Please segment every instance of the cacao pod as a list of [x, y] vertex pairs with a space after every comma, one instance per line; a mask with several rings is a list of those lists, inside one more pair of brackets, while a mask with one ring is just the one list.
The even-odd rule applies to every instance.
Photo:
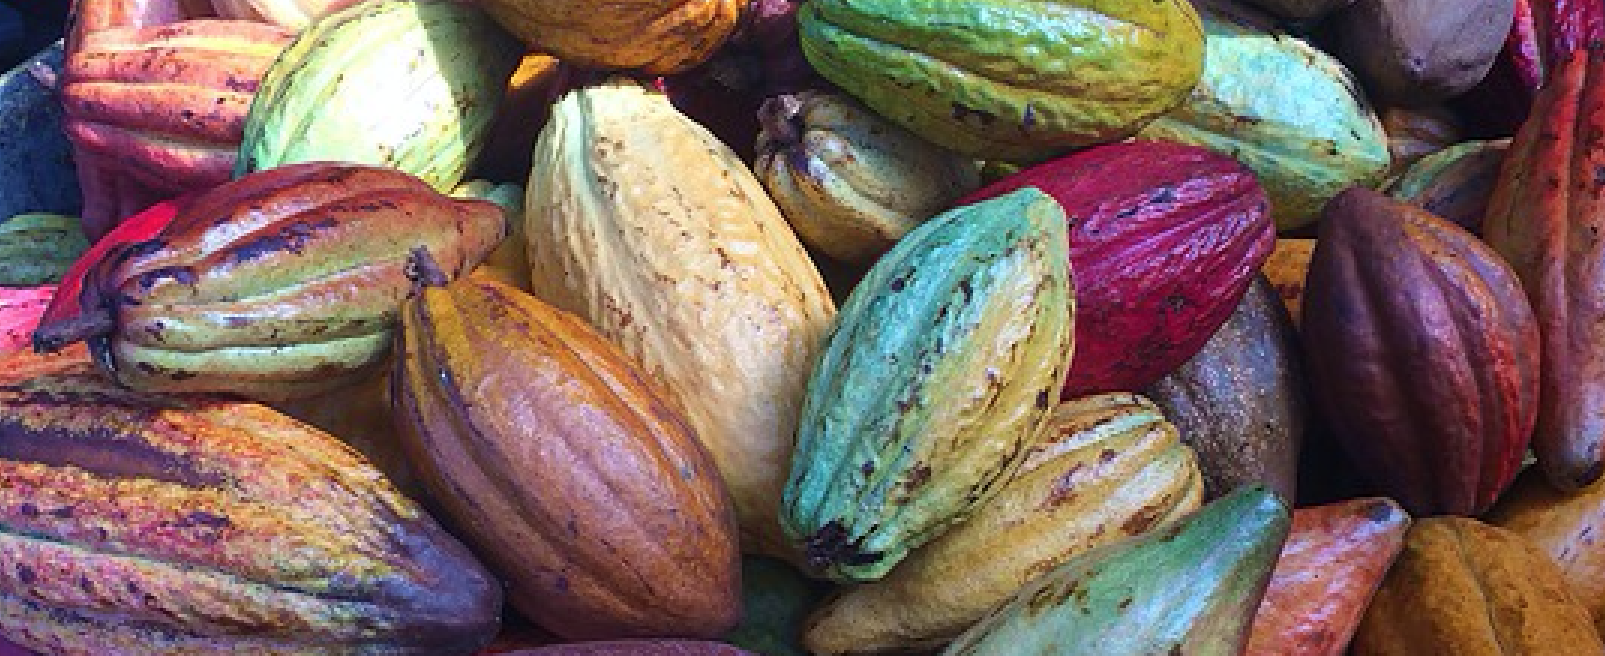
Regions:
[[1357, 186], [1339, 195], [1325, 209], [1308, 276], [1302, 327], [1313, 396], [1341, 446], [1385, 491], [1414, 515], [1477, 514], [1487, 509], [1517, 473], [1534, 424], [1539, 399], [1538, 324], [1514, 273], [1498, 255], [1467, 231], [1421, 209]]
[[1192, 357], [1234, 311], [1253, 276], [1274, 246], [1274, 230], [1267, 213], [1266, 198], [1250, 170], [1228, 157], [1197, 147], [1161, 142], [1125, 143], [1088, 149], [1022, 170], [957, 201], [962, 205], [1031, 185], [1053, 196], [1069, 218], [1070, 260], [1076, 274], [1076, 352], [1062, 396], [1063, 400], [1101, 392], [1142, 390]]
[[947, 646], [942, 656], [1098, 654], [1102, 656], [1137, 656], [1157, 654], [1229, 655], [1241, 653], [1256, 606], [1260, 601], [1289, 528], [1289, 511], [1274, 492], [1262, 487], [1244, 487], [1218, 499], [1189, 516], [1167, 526], [1083, 553], [1030, 583]]
[[1122, 1], [1101, 0], [809, 0], [797, 9], [802, 51], [821, 75], [888, 119], [937, 144], [975, 158], [1040, 161], [1074, 149], [1127, 138], [1152, 119], [1179, 105], [1198, 81], [1203, 67], [1204, 37], [1196, 10], [1185, 0]]
[[1520, 535], [1546, 555], [1558, 566], [1568, 587], [1593, 616], [1595, 628], [1605, 631], [1605, 549], [1600, 548], [1600, 536], [1605, 535], [1605, 480], [1597, 481], [1574, 492], [1564, 493], [1556, 491], [1537, 468], [1529, 468], [1522, 473], [1485, 518], [1487, 522]]
[[848, 298], [809, 379], [781, 515], [783, 529], [818, 573], [836, 580], [874, 581], [883, 577], [908, 554], [970, 516], [974, 509], [998, 492], [1022, 462], [1027, 447], [1050, 416], [1056, 390], [1061, 389], [1074, 342], [1075, 307], [1063, 209], [1037, 188], [1024, 188], [1005, 195], [950, 210], [918, 226], [879, 259]]
[[1541, 355], [1537, 426], [1531, 440], [1537, 463], [1560, 490], [1573, 490], [1600, 478], [1605, 471], [1605, 345], [1596, 328], [1605, 318], [1605, 271], [1598, 264], [1605, 259], [1605, 242], [1592, 237], [1605, 227], [1605, 204], [1596, 192], [1600, 189], [1599, 165], [1605, 158], [1605, 114], [1596, 110], [1605, 99], [1605, 45], [1591, 47], [1557, 67], [1535, 103], [1531, 115], [1507, 150], [1483, 225], [1484, 239], [1509, 262], [1521, 280], [1539, 323]]
[[71, 266], [89, 247], [79, 218], [49, 213], [28, 213], [14, 216], [0, 224], [0, 286], [24, 286], [59, 283], [62, 277]]
[[707, 59], [724, 43], [743, 18], [748, 3], [737, 0], [653, 0], [646, 2], [597, 3], [583, 0], [480, 0], [479, 5], [532, 48], [585, 68], [614, 69], [635, 69], [655, 76], [682, 71]]
[[1605, 643], [1595, 631], [1588, 612], [1568, 590], [1557, 567], [1528, 542], [1512, 532], [1470, 518], [1445, 516], [1417, 519], [1410, 528], [1401, 551], [1368, 606], [1347, 653], [1356, 656], [1416, 656], [1427, 653], [1463, 656], [1550, 656], [1605, 653]]
[[881, 255], [911, 228], [950, 206], [956, 199], [979, 188], [979, 172], [975, 162], [929, 142], [889, 122], [843, 93], [824, 91], [807, 91], [768, 98], [759, 109], [760, 130], [754, 170], [803, 242], [839, 260], [868, 263]]
[[1380, 119], [1387, 137], [1390, 160], [1390, 171], [1395, 173], [1403, 170], [1421, 158], [1449, 147], [1463, 140], [1463, 131], [1456, 116], [1441, 104], [1420, 108], [1389, 107], [1380, 113]]
[[1353, 70], [1376, 99], [1392, 104], [1421, 107], [1464, 93], [1484, 78], [1503, 46], [1513, 21], [1515, 0], [1479, 0], [1457, 3], [1455, 11], [1445, 11], [1439, 0], [1354, 0], [1352, 5], [1332, 17], [1333, 52]]
[[584, 317], [677, 394], [699, 439], [710, 449], [737, 508], [745, 549], [787, 553], [777, 518], [808, 374], [837, 312], [818, 271], [760, 183], [732, 152], [705, 129], [676, 111], [666, 97], [623, 79], [566, 93], [538, 138], [526, 193], [524, 229], [535, 296]]
[[361, 0], [210, 0], [210, 5], [220, 17], [233, 19], [261, 21], [296, 31], [304, 29], [316, 19], [356, 3]]
[[1286, 307], [1295, 326], [1301, 325], [1302, 298], [1305, 292], [1305, 284], [1310, 262], [1316, 243], [1315, 238], [1278, 238], [1271, 254], [1262, 266], [1261, 271], [1271, 283]]
[[233, 177], [297, 162], [332, 160], [396, 168], [416, 176], [444, 194], [456, 187], [481, 148], [508, 81], [522, 55], [516, 41], [475, 6], [450, 0], [369, 0], [319, 19], [296, 36], [265, 74], [245, 121]]
[[1372, 497], [1296, 509], [1292, 513], [1291, 528], [1253, 622], [1245, 656], [1343, 656], [1370, 600], [1403, 546], [1412, 518], [1391, 499]]
[[812, 614], [804, 638], [811, 654], [859, 654], [900, 653], [938, 647], [953, 639], [1024, 585], [1085, 551], [1170, 523], [1199, 509], [1204, 490], [1193, 453], [1152, 402], [1133, 394], [1115, 393], [1078, 398], [1058, 405], [1015, 476], [967, 520], [911, 554], [883, 580], [848, 588]]
[[24, 379], [9, 377], [0, 392], [0, 522], [0, 632], [29, 648], [50, 654], [96, 656], [107, 654], [304, 654], [308, 653], [471, 654], [495, 635], [501, 604], [500, 587], [466, 549], [339, 440], [263, 406], [211, 395], [165, 395], [124, 390], [101, 378], [79, 348], [80, 357]]
[[114, 246], [91, 265], [79, 296], [80, 317], [43, 326], [35, 334], [35, 348], [48, 349], [86, 338], [103, 371], [123, 386], [150, 391], [216, 391], [273, 401], [316, 395], [357, 380], [387, 354], [400, 303], [412, 286], [402, 271], [410, 248], [428, 246], [455, 277], [475, 267], [506, 233], [501, 207], [487, 201], [455, 199], [436, 193], [420, 180], [398, 170], [330, 162], [288, 165], [248, 175], [197, 196], [154, 238]]
[[94, 242], [89, 249], [77, 258], [62, 276], [57, 296], [53, 298], [40, 323], [64, 320], [80, 315], [79, 299], [85, 278], [95, 262], [99, 262], [113, 246], [141, 241], [152, 238], [177, 216], [178, 209], [189, 202], [197, 194], [193, 192], [179, 197], [158, 202], [125, 219], [108, 233]]
[[1283, 303], [1264, 275], [1257, 275], [1235, 312], [1193, 357], [1149, 387], [1146, 393], [1175, 425], [1183, 441], [1197, 453], [1206, 499], [1214, 499], [1247, 484], [1263, 483], [1291, 504], [1295, 499], [1299, 446], [1307, 419], [1305, 381], [1294, 328]]
[[472, 278], [451, 283], [421, 248], [408, 263], [422, 289], [404, 303], [392, 398], [406, 449], [426, 486], [462, 535], [506, 582], [510, 603], [523, 614], [566, 640], [588, 640], [630, 637], [717, 637], [740, 619], [739, 558], [734, 514], [712, 461], [669, 394], [616, 346], [582, 319], [506, 285]]
[[17, 351], [27, 350], [30, 346], [32, 333], [49, 305], [56, 294], [57, 285], [46, 284], [32, 287], [0, 287], [0, 355], [8, 355]]
[[1510, 143], [1509, 138], [1491, 141], [1470, 141], [1461, 143], [1424, 157], [1408, 167], [1387, 189], [1389, 195], [1415, 204], [1466, 229], [1474, 234], [1480, 234], [1493, 191], [1497, 184], [1503, 159]]

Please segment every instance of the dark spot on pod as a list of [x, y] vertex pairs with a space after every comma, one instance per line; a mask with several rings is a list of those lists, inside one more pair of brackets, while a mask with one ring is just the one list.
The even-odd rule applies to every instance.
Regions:
[[40, 515], [38, 508], [34, 504], [28, 503], [24, 503], [19, 506], [18, 511], [21, 516], [27, 518], [36, 518]]
[[891, 292], [898, 292], [903, 290], [906, 285], [906, 279], [902, 277], [898, 277], [891, 280], [888, 286]]
[[873, 474], [875, 468], [872, 462], [865, 461], [861, 466], [860, 470], [862, 474], [867, 477]]
[[155, 269], [140, 274], [134, 279], [141, 291], [148, 291], [164, 280], [172, 280], [178, 284], [193, 285], [198, 279], [193, 269], [186, 266], [172, 266]]
[[19, 563], [16, 567], [16, 575], [19, 581], [25, 585], [31, 585], [37, 581], [37, 575], [31, 567]]
[[952, 118], [956, 120], [963, 121], [972, 116], [984, 127], [988, 127], [992, 124], [996, 122], [997, 118], [994, 114], [981, 110], [970, 108], [956, 102], [952, 104]]
[[1040, 409], [1046, 409], [1050, 407], [1052, 395], [1050, 390], [1043, 389], [1045, 390], [1040, 390], [1036, 398], [1036, 407]]
[[[141, 258], [158, 252], [164, 249], [168, 246], [168, 241], [161, 239], [150, 239], [133, 244], [127, 247], [126, 253], [126, 257], [131, 258]], [[221, 220], [227, 221], [227, 217]]]
[[75, 507], [68, 505], [70, 506], [63, 506], [50, 511], [46, 514], [59, 519], [69, 519], [73, 517], [75, 513]]
[[906, 490], [912, 490], [923, 485], [931, 479], [932, 471], [929, 465], [924, 463], [919, 463], [911, 467], [907, 478], [904, 484]]
[[94, 586], [87, 576], [80, 576], [79, 582], [79, 587], [86, 593], [93, 594], [94, 590]]
[[1170, 187], [1161, 187], [1155, 192], [1149, 201], [1155, 204], [1168, 204], [1174, 202], [1176, 198], [1174, 189]]
[[1107, 464], [1119, 455], [1115, 450], [1106, 448], [1101, 451], [1098, 458], [1100, 464]]
[[554, 587], [560, 592], [568, 592], [570, 589], [570, 583], [567, 577], [563, 575], [558, 575], [554, 582]]
[[1371, 521], [1379, 523], [1389, 521], [1394, 515], [1394, 509], [1393, 505], [1385, 501], [1379, 500], [1374, 500], [1364, 510], [1364, 515]]
[[205, 511], [197, 510], [189, 513], [176, 523], [176, 527], [202, 527], [220, 529], [232, 527], [232, 522], [226, 517]]

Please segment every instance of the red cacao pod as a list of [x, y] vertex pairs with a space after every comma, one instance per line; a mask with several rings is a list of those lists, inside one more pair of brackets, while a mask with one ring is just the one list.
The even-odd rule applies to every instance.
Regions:
[[1538, 325], [1514, 272], [1494, 251], [1460, 227], [1416, 207], [1366, 188], [1352, 187], [1326, 205], [1306, 284], [1302, 325], [1313, 394], [1341, 447], [1390, 495], [1414, 515], [1475, 514], [1487, 509], [1517, 473], [1536, 417], [1538, 396]]
[[181, 207], [196, 195], [192, 193], [180, 197], [159, 202], [119, 222], [115, 228], [99, 239], [68, 268], [59, 285], [59, 293], [54, 296], [41, 318], [41, 323], [58, 321], [78, 316], [80, 312], [79, 297], [85, 276], [93, 265], [104, 257], [107, 251], [116, 245], [132, 243], [152, 238], [173, 220]]
[[1266, 197], [1252, 172], [1234, 159], [1203, 148], [1168, 142], [1133, 142], [1094, 147], [1024, 169], [959, 200], [956, 205], [969, 204], [1027, 186], [1037, 186], [1061, 204], [1069, 220], [1069, 258], [1076, 273], [1076, 351], [1062, 398], [1068, 399], [1102, 392], [1142, 390], [1195, 355], [1234, 311], [1253, 278], [1274, 247], [1275, 237]]
[[33, 287], [0, 287], [0, 356], [28, 349], [31, 341], [31, 334], [56, 294], [57, 285], [49, 284]]
[[1605, 38], [1605, 4], [1597, 0], [1530, 0], [1535, 28], [1542, 50], [1545, 66], [1544, 70], [1554, 71], [1576, 50], [1588, 46], [1590, 42]]
[[1605, 227], [1605, 201], [1600, 197], [1605, 150], [1605, 47], [1593, 46], [1558, 67], [1536, 101], [1532, 114], [1507, 150], [1483, 226], [1484, 239], [1508, 260], [1519, 276], [1537, 317], [1542, 338], [1538, 424], [1532, 438], [1533, 453], [1550, 482], [1562, 491], [1576, 489], [1598, 479], [1605, 470], [1605, 339], [1597, 328], [1605, 318], [1605, 245], [1598, 236]]

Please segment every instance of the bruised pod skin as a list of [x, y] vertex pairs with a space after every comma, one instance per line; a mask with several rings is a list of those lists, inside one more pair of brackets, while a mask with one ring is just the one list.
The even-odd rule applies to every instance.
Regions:
[[1517, 473], [1533, 427], [1539, 399], [1538, 324], [1510, 266], [1474, 236], [1444, 219], [1369, 189], [1357, 187], [1342, 193], [1326, 207], [1308, 274], [1302, 328], [1313, 393], [1341, 446], [1386, 492], [1414, 515], [1473, 515], [1488, 509]]
[[1032, 187], [949, 211], [912, 230], [872, 267], [849, 297], [809, 381], [781, 518], [785, 531], [817, 573], [843, 582], [881, 579], [909, 553], [965, 519], [1013, 475], [1049, 414], [1072, 353], [1075, 305], [1062, 211], [1052, 198]]
[[459, 184], [484, 142], [508, 81], [523, 55], [516, 41], [476, 6], [447, 0], [373, 0], [323, 17], [301, 32], [266, 72], [245, 121], [234, 177], [295, 162], [331, 160], [397, 168], [420, 178], [444, 194]]
[[820, 74], [890, 120], [939, 145], [975, 158], [1038, 161], [1070, 150], [1123, 139], [1184, 100], [1203, 70], [1204, 37], [1196, 10], [1186, 0], [856, 0], [808, 0], [796, 10], [802, 51]]
[[1185, 654], [1193, 656], [1235, 656], [1242, 653], [1255, 609], [1260, 602], [1289, 529], [1289, 510], [1273, 491], [1257, 486], [1241, 488], [1216, 500], [1186, 518], [1168, 526], [1084, 553], [1022, 588], [948, 646], [942, 656], [1098, 654], [1102, 656], [1145, 656], [1157, 654]]
[[1251, 171], [1230, 158], [1199, 147], [1160, 142], [1108, 144], [1068, 155], [1015, 173], [957, 201], [963, 205], [1030, 185], [1045, 191], [1061, 205], [1069, 223], [1069, 258], [1076, 275], [1076, 353], [1062, 397], [1066, 400], [1094, 393], [1144, 389], [1192, 357], [1233, 313], [1253, 277], [1274, 247], [1275, 238], [1265, 195]]
[[450, 283], [421, 249], [409, 260], [422, 287], [404, 306], [393, 396], [406, 447], [428, 488], [466, 539], [507, 584], [509, 600], [522, 614], [567, 640], [672, 636], [713, 638], [735, 625], [740, 613], [740, 566], [734, 515], [715, 466], [669, 395], [618, 347], [579, 318], [498, 281], [469, 278]]
[[571, 91], [556, 104], [538, 139], [526, 194], [525, 232], [532, 290], [537, 297], [585, 318], [670, 387], [717, 464], [737, 509], [745, 550], [786, 554], [777, 516], [807, 378], [837, 312], [818, 270], [759, 182], [724, 143], [673, 108], [667, 97], [626, 80]]
[[86, 338], [102, 370], [123, 386], [149, 391], [231, 392], [271, 402], [320, 394], [362, 377], [388, 353], [401, 302], [411, 288], [403, 268], [410, 248], [428, 246], [453, 276], [468, 273], [507, 233], [502, 209], [490, 201], [455, 199], [436, 193], [418, 179], [393, 169], [326, 162], [289, 165], [249, 175], [196, 196], [153, 238], [114, 246], [91, 265], [79, 295], [80, 317], [41, 326], [34, 336], [36, 349], [49, 350]]
[[1484, 239], [1505, 258], [1519, 276], [1538, 319], [1542, 352], [1537, 426], [1532, 437], [1533, 453], [1551, 483], [1563, 491], [1575, 490], [1600, 478], [1605, 469], [1605, 348], [1597, 329], [1605, 314], [1605, 243], [1596, 236], [1605, 225], [1605, 203], [1601, 199], [1600, 167], [1605, 166], [1605, 83], [1605, 46], [1594, 45], [1557, 67], [1535, 102], [1531, 115], [1509, 146], [1483, 224]]
[[99, 377], [80, 350], [76, 361], [60, 361], [23, 380], [9, 376], [0, 393], [0, 526], [0, 634], [33, 650], [65, 656], [259, 654], [470, 654], [490, 641], [498, 629], [501, 588], [461, 544], [338, 439], [259, 405], [211, 395], [161, 395], [122, 390]]
[[883, 580], [851, 587], [814, 612], [803, 635], [811, 654], [888, 654], [936, 648], [951, 640], [1024, 585], [1084, 551], [1168, 524], [1197, 510], [1203, 499], [1203, 484], [1192, 449], [1183, 444], [1158, 407], [1140, 395], [1115, 393], [1080, 398], [1058, 405], [1015, 476], [965, 521], [910, 555]]

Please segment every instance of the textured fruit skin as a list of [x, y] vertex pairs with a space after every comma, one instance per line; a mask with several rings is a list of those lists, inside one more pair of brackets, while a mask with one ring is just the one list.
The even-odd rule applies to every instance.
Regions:
[[937, 648], [951, 640], [1025, 584], [1085, 551], [1171, 523], [1198, 509], [1203, 499], [1203, 485], [1192, 449], [1183, 444], [1158, 407], [1140, 395], [1113, 393], [1080, 398], [1058, 405], [1017, 472], [991, 500], [978, 507], [969, 519], [911, 554], [883, 580], [849, 588], [818, 609], [809, 620], [804, 637], [811, 654], [889, 654]]
[[1307, 419], [1307, 402], [1303, 369], [1293, 324], [1277, 292], [1263, 276], [1257, 274], [1237, 309], [1196, 355], [1144, 391], [1177, 427], [1185, 443], [1196, 450], [1207, 499], [1214, 499], [1242, 486], [1255, 483], [1264, 484], [1290, 503], [1295, 499], [1299, 449]]
[[30, 349], [32, 332], [56, 294], [57, 286], [52, 283], [28, 287], [0, 287], [0, 356]]
[[1459, 118], [1441, 104], [1417, 108], [1390, 106], [1380, 110], [1379, 117], [1387, 137], [1390, 156], [1390, 174], [1397, 173], [1421, 158], [1464, 141], [1464, 129]]
[[1186, 101], [1173, 111], [1153, 121], [1138, 134], [1139, 139], [1187, 143], [1203, 146], [1237, 158], [1254, 171], [1268, 196], [1277, 227], [1286, 231], [1313, 223], [1325, 202], [1350, 185], [1377, 182], [1390, 168], [1386, 132], [1348, 71], [1335, 59], [1303, 41], [1237, 13], [1212, 8], [1199, 11], [1208, 37], [1204, 73]]
[[316, 19], [356, 3], [360, 0], [208, 0], [211, 7], [223, 18], [259, 21], [281, 26], [294, 31], [301, 31]]
[[1566, 586], [1561, 574], [1545, 555], [1513, 532], [1469, 518], [1444, 516], [1418, 519], [1410, 528], [1402, 550], [1370, 603], [1347, 652], [1355, 656], [1413, 656], [1430, 653], [1472, 656], [1605, 654], [1605, 647], [1586, 610]]
[[1141, 390], [1192, 357], [1234, 311], [1253, 276], [1273, 248], [1275, 239], [1264, 193], [1249, 170], [1228, 157], [1197, 147], [1161, 142], [1125, 143], [1088, 149], [1031, 167], [1002, 179], [957, 202], [964, 205], [1027, 186], [1036, 186], [1055, 198], [1069, 219], [1069, 257], [1076, 274], [1076, 353], [1062, 399], [1103, 392]]
[[1092, 654], [1119, 655], [1177, 654], [1224, 656], [1241, 654], [1255, 608], [1260, 601], [1289, 528], [1289, 511], [1274, 492], [1262, 487], [1246, 487], [1220, 498], [1176, 523], [1080, 555], [1024, 587], [947, 647], [943, 656]]
[[1476, 234], [1480, 234], [1492, 194], [1497, 184], [1510, 139], [1480, 140], [1462, 142], [1421, 158], [1407, 168], [1386, 189], [1390, 196], [1411, 202]]
[[1574, 492], [1564, 493], [1555, 490], [1535, 467], [1523, 471], [1486, 517], [1489, 523], [1514, 532], [1531, 543], [1558, 565], [1567, 586], [1591, 613], [1596, 629], [1605, 627], [1605, 550], [1599, 549], [1598, 536], [1605, 533], [1605, 481], [1597, 481]]
[[1412, 519], [1393, 499], [1371, 496], [1293, 510], [1290, 531], [1252, 625], [1244, 656], [1342, 656], [1372, 597], [1402, 547]]
[[58, 283], [65, 272], [90, 247], [78, 218], [53, 213], [28, 213], [10, 217], [0, 224], [0, 286], [25, 286]]
[[1336, 197], [1325, 209], [1308, 274], [1301, 325], [1313, 396], [1342, 448], [1383, 490], [1416, 516], [1443, 514], [1475, 515], [1487, 509], [1517, 473], [1539, 408], [1539, 325], [1513, 271], [1497, 254], [1465, 230], [1418, 208], [1357, 186]]
[[410, 459], [455, 528], [506, 582], [510, 602], [525, 616], [567, 640], [639, 637], [716, 637], [736, 624], [740, 614], [740, 568], [735, 517], [715, 466], [671, 396], [620, 349], [582, 319], [500, 282], [470, 278], [442, 286], [426, 285], [404, 305], [392, 398]]
[[583, 0], [481, 0], [478, 4], [534, 50], [549, 53], [562, 61], [592, 69], [630, 69], [654, 75], [683, 71], [707, 59], [722, 46], [741, 21], [748, 4], [743, 0], [654, 0], [600, 4]]
[[103, 372], [126, 387], [151, 391], [216, 391], [273, 401], [316, 395], [357, 379], [388, 352], [400, 303], [412, 286], [402, 271], [409, 249], [426, 245], [453, 278], [473, 268], [503, 237], [507, 226], [501, 208], [488, 201], [455, 199], [436, 193], [418, 179], [392, 169], [327, 162], [286, 165], [219, 186], [191, 200], [156, 238], [115, 246], [90, 268], [79, 299], [83, 313], [108, 313], [115, 323], [112, 332], [88, 337]]
[[83, 206], [72, 155], [72, 147], [61, 126], [63, 111], [57, 95], [56, 85], [64, 62], [63, 48], [58, 41], [9, 71], [0, 71], [0, 134], [7, 135], [0, 143], [0, 220], [26, 212], [49, 212], [77, 214]]
[[1516, 0], [1481, 0], [1462, 4], [1454, 12], [1445, 12], [1437, 0], [1354, 0], [1353, 5], [1332, 17], [1333, 52], [1348, 66], [1381, 104], [1421, 107], [1457, 96], [1479, 83], [1487, 74], [1503, 46], [1513, 23]]
[[683, 640], [616, 640], [543, 646], [539, 648], [509, 652], [502, 656], [757, 656], [751, 652], [726, 644], [715, 642]]
[[91, 270], [114, 246], [141, 241], [152, 238], [177, 216], [178, 210], [196, 195], [192, 192], [177, 198], [160, 201], [126, 218], [108, 233], [94, 242], [62, 275], [57, 296], [52, 300], [41, 321], [57, 321], [78, 316], [82, 313], [79, 300], [85, 279]]
[[877, 261], [849, 297], [809, 380], [781, 515], [782, 527], [818, 574], [837, 580], [870, 581], [882, 578], [909, 553], [970, 516], [974, 509], [1000, 490], [1022, 462], [1029, 445], [1048, 418], [1072, 355], [1076, 306], [1066, 245], [1064, 213], [1051, 197], [1032, 187], [951, 210], [920, 224]]
[[1306, 279], [1310, 261], [1313, 255], [1316, 240], [1312, 238], [1278, 238], [1271, 254], [1262, 266], [1261, 271], [1275, 288], [1295, 326], [1301, 325], [1301, 316]]
[[1039, 161], [1073, 149], [1127, 138], [1151, 119], [1179, 105], [1199, 78], [1203, 67], [1204, 38], [1196, 10], [1185, 0], [1126, 2], [1113, 0], [811, 0], [800, 5], [797, 15], [803, 53], [821, 75], [890, 120], [939, 145], [976, 158]]
[[1598, 168], [1605, 165], [1605, 114], [1598, 110], [1605, 97], [1605, 47], [1592, 47], [1557, 68], [1538, 97], [1530, 117], [1508, 147], [1484, 222], [1482, 235], [1507, 260], [1518, 275], [1537, 316], [1542, 340], [1538, 424], [1531, 441], [1534, 454], [1553, 486], [1571, 491], [1600, 478], [1605, 471], [1605, 348], [1596, 329], [1605, 316], [1605, 273], [1597, 265], [1605, 255], [1605, 243], [1591, 236], [1605, 226], [1605, 205], [1599, 197]]
[[699, 438], [713, 455], [737, 509], [745, 550], [786, 553], [777, 518], [807, 378], [837, 312], [820, 274], [758, 180], [714, 135], [676, 111], [666, 97], [632, 82], [619, 80], [570, 92], [559, 101], [537, 141], [533, 168], [526, 188], [525, 237], [534, 295], [588, 320], [669, 387], [678, 398]]
[[259, 92], [244, 123], [234, 177], [295, 162], [334, 160], [396, 168], [419, 177], [443, 194], [458, 186], [482, 146], [509, 79], [523, 55], [517, 42], [477, 7], [448, 0], [374, 0], [325, 16], [298, 34], [263, 76]]
[[[68, 53], [61, 81], [61, 101], [64, 111], [63, 127], [74, 146], [78, 165], [98, 167], [103, 177], [122, 177], [160, 196], [207, 188], [229, 180], [244, 131], [246, 116], [262, 77], [294, 33], [262, 22], [213, 19], [189, 19], [166, 25], [137, 28], [112, 28], [87, 34], [78, 48]], [[84, 216], [87, 233], [98, 238], [124, 217], [121, 213], [94, 206], [87, 198], [101, 190], [88, 187], [96, 179], [79, 175], [86, 197]]]
[[760, 132], [754, 170], [803, 242], [833, 257], [847, 262], [870, 263], [912, 228], [980, 186], [979, 170], [974, 161], [939, 147], [888, 121], [841, 92], [809, 90], [770, 98], [759, 109]]
[[121, 390], [96, 373], [80, 348], [77, 360], [63, 361], [27, 379], [9, 378], [0, 388], [0, 474], [8, 483], [0, 491], [0, 628], [9, 639], [42, 653], [72, 655], [137, 654], [469, 654], [490, 641], [498, 626], [501, 589], [466, 549], [338, 439], [259, 405], [206, 395], [160, 395]]

